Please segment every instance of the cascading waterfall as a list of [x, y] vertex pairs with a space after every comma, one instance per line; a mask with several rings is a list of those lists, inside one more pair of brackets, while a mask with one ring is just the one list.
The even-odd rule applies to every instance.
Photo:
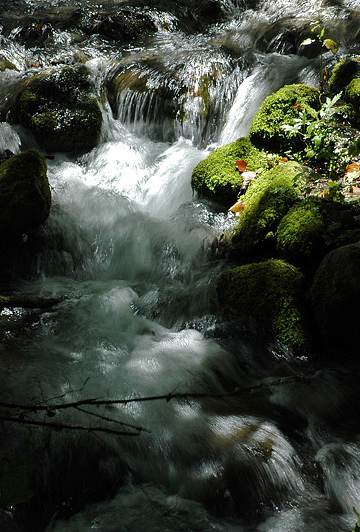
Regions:
[[[31, 429], [32, 454], [24, 441], [28, 429], [6, 426], [3, 436], [22, 453], [43, 457], [33, 476], [38, 492], [26, 529], [59, 532], [177, 531], [262, 532], [349, 531], [355, 521], [351, 506], [359, 506], [359, 471], [360, 449], [356, 429], [337, 429], [347, 391], [331, 373], [319, 373], [298, 383], [304, 364], [278, 346], [265, 345], [240, 322], [236, 327], [214, 314], [213, 280], [228, 264], [214, 252], [218, 236], [234, 222], [233, 215], [193, 196], [190, 183], [192, 170], [214, 148], [246, 134], [253, 116], [264, 98], [287, 82], [317, 83], [318, 56], [310, 59], [299, 51], [300, 30], [323, 11], [329, 24], [334, 19], [340, 38], [360, 11], [359, 2], [289, 2], [285, 0], [267, 2], [219, 2], [224, 17], [193, 35], [182, 29], [184, 13], [197, 8], [190, 2], [172, 6], [153, 16], [160, 32], [145, 43], [119, 46], [94, 36], [79, 43], [66, 31], [59, 31], [48, 46], [26, 48], [11, 37], [1, 37], [4, 54], [19, 69], [0, 74], [0, 98], [6, 102], [19, 79], [41, 61], [44, 69], [73, 62], [81, 50], [99, 88], [116, 80], [124, 88], [103, 104], [103, 128], [100, 142], [91, 152], [76, 158], [57, 153], [47, 163], [53, 198], [52, 213], [42, 229], [43, 246], [16, 266], [22, 294], [62, 299], [53, 309], [34, 312], [22, 309], [4, 309], [1, 316], [10, 320], [2, 348], [0, 380], [3, 400], [42, 403], [50, 398], [64, 403], [88, 399], [132, 399], [170, 394], [168, 399], [99, 406], [94, 413], [117, 421], [116, 427], [133, 435], [50, 432], [44, 438], [38, 429]], [[0, 150], [16, 153], [35, 142], [25, 130], [0, 122]], [[278, 39], [263, 38], [269, 28], [279, 21], [294, 34], [294, 49], [288, 52]], [[98, 421], [89, 407], [63, 412], [65, 422], [97, 425]], [[50, 7], [47, 2], [28, 0], [24, 3], [32, 14]], [[285, 366], [290, 380], [280, 387], [272, 381]], [[249, 391], [229, 397], [222, 396], [238, 387]], [[88, 1], [83, 9], [100, 9], [96, 2]], [[345, 36], [339, 52], [352, 40]], [[172, 394], [189, 394], [182, 398], [172, 398]], [[260, 378], [267, 385], [257, 389]], [[355, 38], [350, 48], [359, 49]], [[195, 28], [196, 16], [188, 19]], [[327, 54], [324, 62], [335, 61]]]

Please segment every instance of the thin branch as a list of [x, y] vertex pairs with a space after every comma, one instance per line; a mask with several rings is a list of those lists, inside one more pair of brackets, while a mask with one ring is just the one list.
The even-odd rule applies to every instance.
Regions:
[[141, 431], [135, 432], [130, 432], [122, 431], [105, 427], [98, 427], [86, 426], [78, 424], [73, 424], [58, 422], [53, 422], [39, 421], [9, 416], [0, 416], [0, 421], [7, 421], [22, 424], [43, 427], [47, 427], [52, 428], [56, 430], [61, 430], [65, 429], [70, 430], [79, 430], [89, 432], [100, 432], [119, 435], [126, 436], [139, 436]]
[[53, 415], [55, 411], [71, 408], [77, 408], [83, 406], [96, 406], [121, 404], [126, 405], [130, 403], [147, 402], [162, 400], [169, 402], [174, 399], [201, 399], [206, 398], [219, 399], [238, 396], [244, 394], [252, 393], [259, 390], [296, 382], [303, 382], [312, 378], [312, 376], [296, 375], [294, 376], [277, 378], [266, 382], [260, 382], [254, 385], [247, 387], [238, 387], [229, 392], [217, 393], [211, 393], [207, 392], [199, 393], [175, 393], [171, 392], [167, 394], [143, 397], [136, 397], [121, 399], [104, 399], [90, 398], [68, 403], [40, 405], [27, 405], [21, 404], [0, 402], [0, 407], [20, 410], [30, 412], [46, 411]]

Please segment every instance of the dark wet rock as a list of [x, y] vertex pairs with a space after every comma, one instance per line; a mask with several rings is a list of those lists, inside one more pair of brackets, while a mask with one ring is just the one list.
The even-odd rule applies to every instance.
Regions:
[[315, 322], [324, 345], [329, 352], [342, 356], [345, 354], [358, 360], [359, 347], [358, 330], [357, 325], [360, 319], [360, 283], [359, 279], [360, 263], [360, 242], [339, 247], [326, 255], [316, 272], [311, 291], [311, 295]]
[[0, 238], [4, 245], [8, 246], [13, 244], [31, 229], [43, 223], [48, 218], [51, 202], [51, 194], [47, 174], [47, 164], [44, 156], [36, 150], [28, 150], [6, 160], [0, 167]]
[[19, 94], [10, 113], [10, 119], [12, 123], [19, 123], [30, 131], [42, 147], [49, 152], [83, 153], [92, 149], [98, 143], [102, 122], [102, 115], [87, 68], [81, 64], [48, 74], [40, 74], [26, 81], [25, 85]]

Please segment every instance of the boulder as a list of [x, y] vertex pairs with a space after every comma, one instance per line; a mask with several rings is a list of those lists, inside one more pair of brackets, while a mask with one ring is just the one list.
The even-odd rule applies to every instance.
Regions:
[[260, 330], [266, 331], [287, 346], [299, 352], [305, 348], [307, 342], [301, 315], [301, 299], [303, 276], [298, 269], [282, 260], [272, 259], [263, 262], [247, 264], [231, 269], [220, 274], [217, 280], [216, 289], [220, 308], [228, 315], [254, 318]]
[[345, 57], [339, 62], [334, 66], [329, 82], [330, 89], [334, 92], [337, 93], [341, 91], [355, 78], [359, 75], [360, 71], [360, 61], [355, 57]]
[[305, 110], [310, 115], [316, 116], [315, 112], [320, 106], [320, 94], [318, 90], [312, 87], [302, 84], [294, 84], [292, 85], [286, 85], [274, 93], [270, 94], [264, 101], [255, 115], [249, 130], [249, 138], [253, 144], [262, 149], [272, 150], [280, 153], [284, 153], [289, 149], [297, 151], [302, 148], [302, 142], [296, 137], [289, 139], [281, 126], [291, 123], [293, 119], [298, 117], [300, 110]]
[[295, 204], [282, 219], [278, 227], [277, 234], [277, 247], [280, 257], [307, 270], [312, 269], [315, 264], [318, 265], [325, 252], [325, 242], [324, 238], [325, 228], [324, 219], [321, 210], [321, 202], [316, 198], [307, 198]]
[[230, 241], [233, 254], [247, 258], [252, 255], [263, 255], [269, 252], [274, 253], [276, 249], [276, 234], [279, 223], [298, 199], [301, 189], [304, 184], [304, 178], [294, 179], [302, 173], [302, 168], [297, 162], [287, 162], [283, 164], [279, 164], [272, 169], [262, 174], [252, 181], [243, 197], [245, 208], [238, 215], [238, 223], [235, 227], [225, 238]]
[[41, 74], [27, 80], [23, 89], [18, 95], [15, 104], [11, 110], [10, 118], [13, 123], [19, 123], [32, 132], [39, 144], [48, 152], [84, 153], [96, 146], [100, 135], [102, 123], [102, 114], [97, 100], [94, 94], [94, 88], [87, 69], [84, 65], [77, 65], [73, 67], [67, 67], [49, 74]]
[[333, 250], [325, 256], [317, 269], [311, 289], [311, 297], [315, 322], [324, 345], [328, 351], [341, 357], [345, 354], [358, 360], [359, 344], [358, 324], [360, 319], [360, 241], [354, 244], [349, 244]]
[[11, 245], [19, 239], [31, 229], [43, 223], [48, 217], [51, 204], [51, 193], [47, 176], [47, 166], [45, 157], [36, 150], [30, 149], [8, 159], [0, 165], [0, 241], [6, 245]]
[[232, 143], [218, 148], [211, 152], [209, 156], [198, 164], [194, 169], [192, 174], [191, 183], [192, 188], [196, 191], [199, 196], [215, 201], [220, 204], [229, 208], [236, 200], [242, 184], [242, 178], [240, 173], [235, 164], [237, 160], [243, 160], [247, 162], [246, 171], [256, 171], [260, 169], [270, 169], [271, 162], [264, 152], [262, 152], [252, 145], [248, 138], [239, 138], [239, 139]]

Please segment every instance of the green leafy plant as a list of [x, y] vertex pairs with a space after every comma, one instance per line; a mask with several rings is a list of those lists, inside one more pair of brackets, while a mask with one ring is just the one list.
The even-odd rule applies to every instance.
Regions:
[[360, 515], [358, 511], [353, 507], [353, 510], [357, 517], [358, 517], [357, 521], [355, 525], [355, 528], [351, 531], [354, 532], [360, 532]]
[[337, 42], [331, 39], [325, 37], [325, 28], [322, 24], [320, 20], [316, 20], [311, 23], [312, 27], [311, 31], [314, 32], [320, 30], [318, 34], [313, 38], [308, 38], [304, 40], [301, 44], [303, 46], [309, 45], [317, 41], [321, 43], [320, 61], [319, 84], [320, 93], [324, 93], [324, 85], [328, 80], [328, 75], [327, 71], [323, 69], [323, 49], [325, 48], [331, 51], [335, 55], [338, 50], [338, 46]]
[[[311, 115], [304, 109], [300, 108], [298, 117], [293, 119], [292, 123], [283, 125], [282, 128], [286, 133], [289, 138], [297, 136], [301, 138], [304, 144], [303, 154], [299, 154], [299, 157], [306, 160], [311, 165], [318, 165], [322, 167], [329, 173], [330, 177], [335, 177], [343, 172], [351, 157], [349, 143], [351, 142], [341, 134], [341, 123], [338, 118], [341, 116], [346, 117], [346, 105], [337, 105], [341, 97], [341, 93], [339, 93], [332, 98], [327, 97], [325, 102], [321, 106], [320, 110]], [[352, 152], [356, 151], [357, 146], [351, 145]]]

